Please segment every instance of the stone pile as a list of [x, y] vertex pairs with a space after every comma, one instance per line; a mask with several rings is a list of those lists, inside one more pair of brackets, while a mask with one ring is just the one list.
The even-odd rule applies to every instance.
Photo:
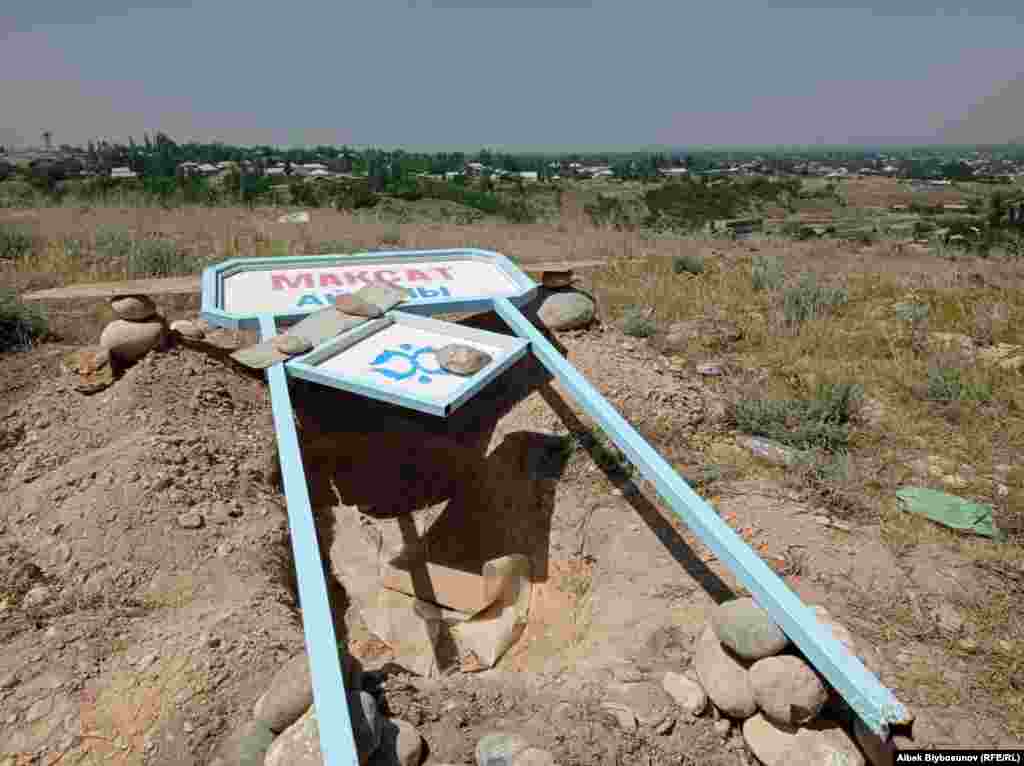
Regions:
[[102, 332], [99, 345], [108, 351], [117, 362], [124, 364], [135, 362], [160, 345], [166, 339], [166, 324], [162, 317], [158, 315], [155, 304], [147, 295], [125, 295], [111, 298], [110, 307], [118, 318], [107, 325]]
[[[306, 653], [301, 653], [285, 663], [275, 675], [267, 689], [254, 706], [252, 718], [220, 744], [211, 761], [211, 766], [322, 766], [323, 760], [319, 740], [319, 725], [314, 704], [311, 673]], [[424, 753], [424, 739], [412, 724], [399, 718], [389, 718], [381, 714], [377, 699], [363, 687], [364, 674], [359, 661], [347, 654], [343, 662], [343, 672], [348, 695], [349, 713], [359, 766], [420, 766]], [[551, 755], [517, 734], [493, 731], [479, 739], [475, 755], [477, 766], [557, 766]]]
[[573, 287], [575, 281], [571, 269], [561, 271], [547, 271], [542, 273], [542, 286], [539, 291], [535, 309], [537, 319], [548, 329], [558, 331], [581, 329], [590, 325], [596, 318], [596, 305], [593, 297], [584, 292]]
[[[839, 723], [826, 717], [827, 705], [835, 697], [827, 683], [804, 659], [795, 653], [786, 635], [753, 599], [745, 598], [721, 604], [714, 610], [697, 643], [694, 664], [700, 685], [716, 708], [730, 718], [743, 720], [742, 733], [747, 745], [764, 766], [822, 766], [839, 762], [852, 766], [865, 766], [866, 760], [855, 742]], [[818, 619], [851, 654], [857, 655], [856, 646], [848, 630], [833, 620], [823, 607], [812, 607]], [[693, 687], [671, 673], [664, 686], [677, 700], [684, 699], [696, 709], [701, 699]]]

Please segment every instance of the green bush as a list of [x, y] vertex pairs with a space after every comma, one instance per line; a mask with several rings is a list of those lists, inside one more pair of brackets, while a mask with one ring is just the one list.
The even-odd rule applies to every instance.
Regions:
[[785, 445], [800, 449], [820, 448], [832, 452], [845, 448], [849, 440], [850, 420], [864, 392], [859, 384], [844, 383], [821, 385], [812, 399], [783, 400], [755, 399], [740, 400], [734, 407], [734, 418], [740, 431], [774, 440]]
[[991, 385], [986, 383], [974, 383], [963, 380], [961, 370], [957, 368], [933, 366], [928, 370], [927, 391], [928, 400], [943, 402], [968, 401], [987, 402], [992, 400], [993, 394]]
[[47, 323], [45, 316], [38, 307], [21, 302], [13, 290], [3, 289], [0, 293], [0, 352], [8, 351], [23, 350], [31, 347], [34, 341], [46, 335]]
[[345, 254], [357, 252], [358, 248], [351, 242], [344, 240], [332, 240], [319, 243], [317, 249], [317, 253], [322, 255], [331, 254], [336, 254], [340, 253]]
[[930, 311], [928, 304], [915, 303], [910, 302], [908, 303], [899, 303], [894, 306], [893, 310], [898, 319], [911, 324], [922, 322], [928, 318]]
[[622, 201], [616, 198], [599, 193], [596, 201], [585, 205], [584, 209], [595, 226], [605, 226], [609, 225], [619, 230], [631, 228], [631, 220], [628, 212]]
[[31, 232], [19, 227], [0, 223], [0, 260], [17, 260], [32, 254], [36, 247], [37, 239]]
[[623, 332], [630, 336], [644, 338], [652, 336], [656, 331], [656, 323], [641, 310], [637, 308], [631, 308], [625, 313], [622, 324]]
[[129, 257], [133, 248], [133, 238], [127, 231], [109, 228], [100, 228], [95, 235], [95, 250], [97, 257], [121, 260]]
[[754, 256], [752, 267], [752, 278], [753, 288], [758, 291], [778, 288], [783, 283], [785, 276], [782, 261], [776, 256], [759, 256]]
[[687, 255], [677, 256], [673, 259], [673, 269], [675, 274], [687, 273], [695, 275], [699, 275], [703, 273], [705, 269], [704, 259], [700, 255], [692, 254], [685, 254]]
[[786, 290], [784, 294], [783, 312], [786, 322], [792, 325], [827, 315], [834, 308], [845, 304], [848, 300], [848, 292], [842, 288], [829, 288], [818, 285], [816, 279], [813, 274], [804, 274], [799, 284]]
[[180, 251], [174, 241], [166, 239], [147, 239], [136, 242], [128, 257], [126, 265], [128, 276], [132, 278], [141, 277], [164, 277], [191, 274], [194, 268], [190, 258]]

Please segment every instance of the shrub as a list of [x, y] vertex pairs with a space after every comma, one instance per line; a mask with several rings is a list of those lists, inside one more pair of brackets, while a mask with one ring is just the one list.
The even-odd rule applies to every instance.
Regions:
[[656, 324], [653, 319], [647, 316], [646, 312], [634, 307], [627, 311], [623, 319], [622, 327], [624, 333], [633, 337], [637, 337], [644, 338], [652, 336], [656, 330]]
[[587, 451], [598, 466], [609, 474], [631, 477], [635, 469], [624, 453], [602, 433], [585, 431], [573, 435], [574, 444]]
[[30, 232], [18, 227], [0, 224], [0, 260], [16, 260], [32, 254], [36, 245], [36, 237]]
[[863, 388], [857, 384], [842, 383], [820, 386], [812, 400], [785, 400], [753, 399], [740, 400], [734, 407], [734, 418], [740, 431], [771, 439], [798, 449], [820, 448], [832, 452], [845, 448], [849, 439], [849, 423], [855, 409], [863, 395]]
[[595, 226], [601, 226], [610, 225], [617, 229], [630, 228], [630, 217], [622, 201], [616, 198], [599, 193], [596, 201], [585, 205], [584, 209]]
[[317, 249], [317, 253], [321, 255], [343, 253], [353, 253], [358, 251], [358, 248], [351, 242], [344, 240], [330, 240], [319, 243]]
[[126, 268], [129, 277], [162, 277], [189, 274], [193, 271], [193, 260], [180, 251], [173, 240], [165, 239], [148, 239], [137, 242], [132, 248], [127, 259]]
[[784, 270], [781, 260], [775, 256], [754, 256], [752, 270], [752, 282], [754, 290], [776, 289], [784, 282]]
[[133, 239], [128, 232], [116, 229], [104, 228], [97, 231], [95, 239], [95, 249], [97, 257], [121, 260], [129, 257], [133, 248]]
[[0, 352], [6, 351], [23, 350], [30, 347], [34, 341], [44, 336], [47, 330], [47, 320], [38, 307], [21, 302], [13, 290], [0, 290]]
[[930, 310], [928, 304], [915, 303], [911, 302], [909, 303], [899, 303], [894, 306], [893, 310], [897, 318], [910, 324], [921, 323], [929, 317]]
[[378, 236], [378, 243], [382, 245], [388, 245], [392, 246], [399, 245], [402, 240], [400, 227], [397, 225], [393, 225]]
[[828, 313], [835, 307], [845, 304], [848, 300], [848, 295], [846, 290], [842, 288], [829, 288], [818, 285], [815, 277], [811, 274], [804, 274], [799, 284], [786, 290], [784, 295], [783, 312], [786, 322], [790, 324], [798, 324], [805, 321], [822, 317]]
[[986, 402], [991, 401], [993, 394], [991, 385], [987, 383], [975, 383], [962, 380], [962, 374], [960, 368], [935, 366], [929, 368], [926, 390], [928, 400], [948, 403], [959, 401], [967, 401]]
[[703, 259], [700, 255], [690, 254], [680, 256], [676, 256], [673, 260], [673, 269], [675, 274], [687, 273], [695, 275], [703, 274], [705, 268], [705, 264]]

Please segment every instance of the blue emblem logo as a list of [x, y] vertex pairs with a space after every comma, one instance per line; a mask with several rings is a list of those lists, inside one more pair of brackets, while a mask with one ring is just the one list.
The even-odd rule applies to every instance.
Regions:
[[[413, 344], [400, 344], [401, 351], [385, 350], [378, 355], [371, 363], [373, 371], [377, 372], [392, 380], [403, 381], [419, 374], [418, 383], [429, 384], [432, 380], [431, 375], [450, 375], [447, 371], [440, 367], [429, 369], [420, 362], [420, 355], [437, 353], [435, 349], [429, 346], [422, 347], [412, 352]], [[403, 360], [408, 364], [408, 369], [404, 371], [377, 367], [396, 359]]]

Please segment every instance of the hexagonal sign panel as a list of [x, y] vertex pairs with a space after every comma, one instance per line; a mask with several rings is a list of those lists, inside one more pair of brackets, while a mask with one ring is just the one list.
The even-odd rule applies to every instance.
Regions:
[[364, 285], [385, 283], [404, 287], [412, 296], [400, 306], [403, 311], [423, 315], [483, 311], [490, 310], [494, 298], [506, 298], [518, 305], [533, 300], [538, 286], [510, 260], [495, 252], [473, 249], [439, 250], [230, 260], [209, 268], [203, 274], [202, 316], [214, 325], [243, 329], [257, 329], [260, 316], [271, 316], [280, 321], [294, 321], [333, 304], [337, 295], [355, 292]]

